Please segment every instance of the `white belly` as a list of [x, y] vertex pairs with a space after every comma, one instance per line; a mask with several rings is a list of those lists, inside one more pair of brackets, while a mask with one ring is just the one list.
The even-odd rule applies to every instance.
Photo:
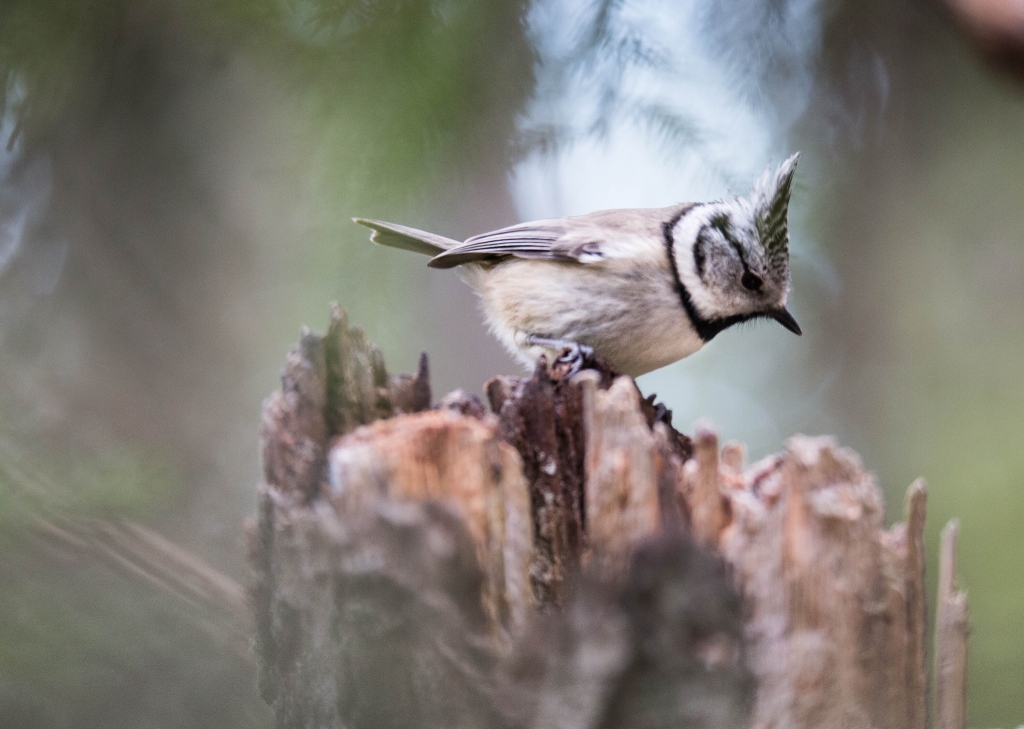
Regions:
[[489, 268], [471, 265], [464, 268], [464, 277], [480, 296], [489, 326], [510, 352], [527, 366], [532, 366], [541, 353], [556, 354], [537, 346], [527, 346], [524, 341], [526, 335], [571, 341], [592, 347], [597, 354], [605, 358], [619, 371], [635, 377], [674, 362], [697, 351], [704, 344], [692, 327], [673, 286], [669, 271], [651, 266], [651, 270], [639, 270], [632, 263], [628, 268], [620, 262], [591, 264], [581, 264], [511, 259]]

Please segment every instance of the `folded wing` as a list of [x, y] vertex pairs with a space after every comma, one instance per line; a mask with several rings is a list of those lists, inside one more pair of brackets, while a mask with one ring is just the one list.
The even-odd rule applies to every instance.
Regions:
[[602, 231], [595, 226], [571, 225], [568, 219], [562, 218], [521, 224], [476, 236], [434, 257], [428, 265], [435, 268], [450, 268], [467, 263], [491, 261], [507, 257], [568, 261], [583, 263], [594, 262], [605, 257], [602, 247]]

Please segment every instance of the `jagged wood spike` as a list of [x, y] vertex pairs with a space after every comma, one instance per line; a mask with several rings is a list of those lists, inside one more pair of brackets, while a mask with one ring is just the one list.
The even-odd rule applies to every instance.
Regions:
[[925, 641], [926, 633], [925, 563], [924, 544], [924, 530], [926, 513], [927, 485], [922, 477], [910, 484], [906, 494], [905, 507], [907, 553], [905, 565], [907, 632], [909, 640], [907, 671], [907, 692], [909, 696], [907, 725], [908, 729], [927, 729], [927, 677]]
[[966, 729], [966, 699], [968, 644], [969, 626], [966, 593], [956, 588], [956, 550], [959, 528], [959, 520], [953, 518], [942, 531], [939, 561], [938, 595], [936, 609], [935, 644], [935, 673], [936, 729]]

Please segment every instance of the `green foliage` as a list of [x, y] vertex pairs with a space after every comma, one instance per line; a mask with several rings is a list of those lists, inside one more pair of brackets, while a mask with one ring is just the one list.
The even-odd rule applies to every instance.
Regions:
[[6, 528], [29, 525], [40, 515], [68, 515], [104, 518], [144, 518], [153, 516], [183, 492], [184, 482], [169, 464], [122, 445], [103, 450], [51, 446], [33, 452], [7, 435], [0, 435], [0, 533]]
[[309, 114], [321, 136], [316, 146], [344, 192], [366, 198], [411, 196], [437, 171], [492, 153], [507, 161], [511, 155], [514, 111], [524, 103], [533, 86], [533, 52], [523, 33], [524, 0], [484, 3], [462, 0], [425, 2], [418, 0], [213, 0], [143, 4], [122, 0], [15, 0], [0, 7], [0, 77], [5, 78], [7, 94], [0, 102], [0, 112], [10, 111], [17, 121], [15, 135], [25, 134], [31, 142], [42, 140], [74, 123], [87, 125], [91, 117], [101, 112], [111, 79], [125, 72], [125, 54], [156, 27], [169, 23], [217, 45], [223, 53], [241, 53], [272, 71], [267, 80], [282, 84]]

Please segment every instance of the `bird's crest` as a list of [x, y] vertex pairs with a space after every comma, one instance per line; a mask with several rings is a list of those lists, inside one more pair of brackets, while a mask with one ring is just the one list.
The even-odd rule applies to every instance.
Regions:
[[755, 210], [755, 223], [763, 246], [768, 257], [779, 262], [788, 261], [788, 208], [790, 200], [792, 183], [799, 155], [795, 153], [782, 163], [773, 173], [770, 168], [765, 171], [756, 183], [751, 194], [751, 201]]

